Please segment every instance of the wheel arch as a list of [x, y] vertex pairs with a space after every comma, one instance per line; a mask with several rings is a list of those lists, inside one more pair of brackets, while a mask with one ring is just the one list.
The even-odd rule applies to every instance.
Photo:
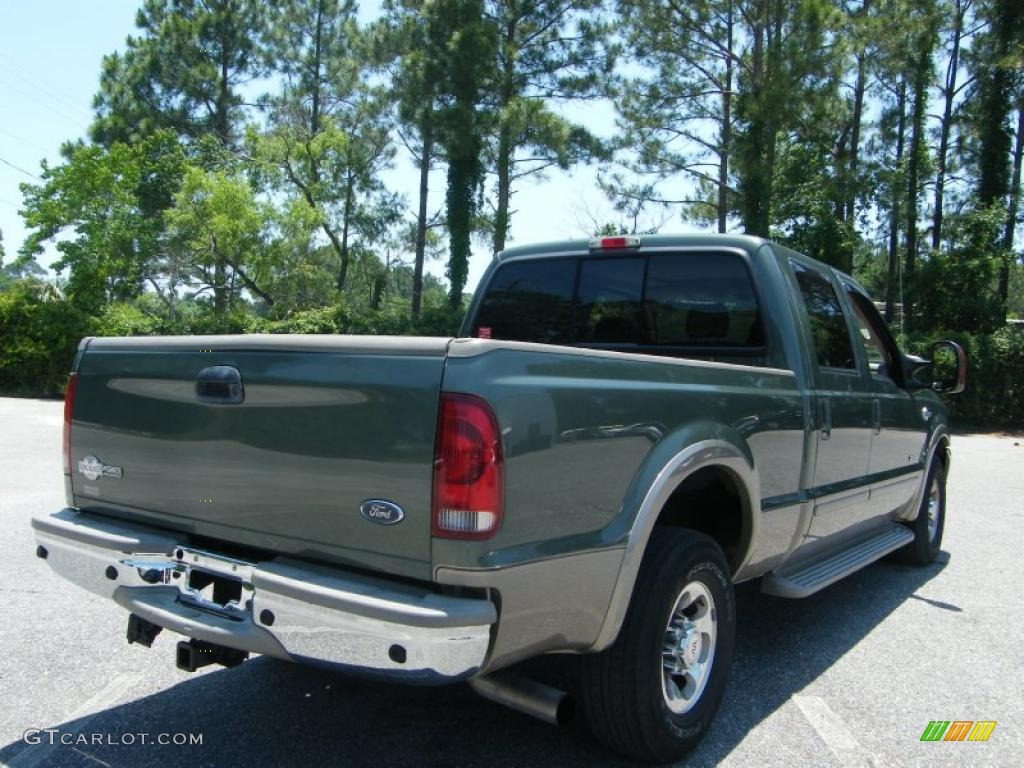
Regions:
[[[686, 492], [695, 478], [712, 477], [718, 481], [728, 483], [735, 494], [741, 520], [735, 550], [729, 560], [734, 573], [738, 572], [751, 556], [759, 532], [760, 510], [759, 479], [749, 450], [740, 437], [720, 434], [690, 444], [672, 456], [661, 468], [644, 493], [629, 531], [621, 567], [600, 634], [588, 651], [600, 651], [615, 642], [629, 606], [642, 560], [659, 521], [664, 521], [663, 513], [673, 514], [672, 502], [678, 492]], [[667, 520], [669, 525], [685, 521], [685, 516], [680, 520]]]
[[914, 495], [896, 516], [898, 520], [909, 522], [917, 518], [926, 491], [929, 474], [932, 463], [937, 457], [942, 462], [944, 472], [947, 478], [951, 463], [951, 453], [950, 449], [951, 441], [948, 429], [944, 423], [940, 423], [931, 434], [922, 453], [922, 465], [923, 469], [919, 485]]

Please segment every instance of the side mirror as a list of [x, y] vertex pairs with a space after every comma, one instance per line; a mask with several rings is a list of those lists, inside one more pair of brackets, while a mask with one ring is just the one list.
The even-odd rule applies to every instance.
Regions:
[[942, 394], [956, 394], [964, 391], [966, 385], [967, 359], [963, 348], [954, 341], [945, 340], [934, 343], [932, 349], [931, 360], [908, 354], [904, 356], [904, 367], [905, 377], [911, 389], [931, 389]]
[[946, 340], [934, 343], [932, 349], [932, 381], [931, 388], [938, 392], [948, 394], [957, 394], [963, 392], [966, 385], [967, 369], [968, 365], [966, 354], [962, 347], [954, 341]]

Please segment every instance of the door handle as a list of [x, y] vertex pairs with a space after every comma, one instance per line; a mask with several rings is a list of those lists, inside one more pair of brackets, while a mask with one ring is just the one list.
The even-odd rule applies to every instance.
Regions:
[[876, 436], [881, 433], [881, 408], [879, 399], [872, 400], [872, 409], [873, 431]]
[[234, 366], [218, 365], [202, 369], [196, 377], [195, 388], [197, 399], [202, 402], [221, 404], [241, 404], [244, 400], [244, 388], [240, 373]]
[[820, 401], [820, 410], [819, 427], [821, 439], [826, 440], [830, 439], [832, 426], [832, 414], [831, 403], [829, 399], [824, 398]]

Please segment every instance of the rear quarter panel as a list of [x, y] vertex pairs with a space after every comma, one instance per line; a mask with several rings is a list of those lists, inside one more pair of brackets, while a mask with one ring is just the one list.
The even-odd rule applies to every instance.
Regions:
[[[521, 343], [469, 339], [453, 341], [446, 366], [444, 390], [480, 394], [494, 407], [502, 434], [506, 466], [505, 513], [502, 529], [489, 541], [463, 542], [434, 539], [433, 566], [491, 568], [592, 550], [624, 546], [643, 497], [662, 468], [685, 447], [710, 437], [733, 443], [747, 457], [760, 481], [756, 493], [761, 499], [794, 495], [800, 486], [804, 454], [805, 405], [795, 375], [790, 371]], [[776, 529], [777, 541], [767, 548], [786, 552], [797, 522], [794, 517], [782, 525], [761, 526], [767, 534]]]

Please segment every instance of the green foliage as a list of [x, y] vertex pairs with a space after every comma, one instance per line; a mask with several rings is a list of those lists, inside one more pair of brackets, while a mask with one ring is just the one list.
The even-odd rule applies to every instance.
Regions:
[[0, 392], [21, 395], [57, 395], [62, 393], [77, 346], [82, 337], [89, 335], [90, 317], [71, 302], [63, 299], [51, 285], [30, 279], [17, 282], [7, 290], [0, 293]]
[[552, 107], [559, 101], [597, 97], [604, 89], [604, 79], [611, 73], [615, 48], [600, 45], [610, 34], [609, 26], [601, 16], [602, 0], [542, 0], [526, 3], [515, 0], [492, 0], [485, 11], [496, 26], [494, 80], [488, 100], [494, 111], [486, 154], [496, 176], [492, 245], [494, 252], [504, 249], [510, 221], [510, 204], [515, 182], [544, 173], [551, 165], [567, 169], [571, 164], [605, 154], [602, 144], [584, 125], [566, 119]]
[[404, 312], [365, 310], [354, 310], [343, 302], [328, 306], [295, 312], [283, 319], [256, 321], [250, 326], [251, 330], [264, 333], [407, 335], [444, 336], [449, 337], [457, 335], [463, 312], [462, 306], [454, 310], [446, 304], [426, 307], [418, 319], [413, 320]]
[[264, 225], [268, 208], [257, 201], [253, 190], [245, 179], [223, 170], [207, 171], [191, 167], [186, 170], [181, 187], [175, 196], [174, 207], [166, 213], [168, 231], [173, 249], [188, 273], [198, 276], [202, 283], [213, 288], [215, 312], [223, 316], [234, 303], [243, 286], [269, 305], [273, 304], [272, 298], [248, 272], [255, 274], [263, 268]]
[[1009, 317], [1019, 320], [1024, 319], [1024, 265], [1017, 263], [1012, 265], [1009, 274], [1008, 306], [1007, 306]]
[[53, 168], [43, 165], [41, 185], [23, 184], [23, 219], [31, 231], [20, 251], [23, 263], [36, 257], [52, 241], [60, 256], [51, 266], [57, 272], [69, 271], [65, 292], [81, 308], [95, 312], [107, 302], [132, 298], [142, 292], [147, 282], [160, 275], [165, 209], [170, 206], [184, 173], [187, 157], [174, 135], [161, 131], [133, 145], [115, 144], [108, 149], [98, 146], [77, 147], [65, 163]]
[[1010, 176], [1009, 154], [1011, 147], [1012, 135], [1007, 120], [1012, 111], [1015, 91], [1022, 73], [1021, 51], [1024, 47], [1024, 5], [1017, 0], [991, 0], [983, 5], [982, 12], [989, 26], [985, 34], [978, 37], [977, 66], [979, 84], [977, 104], [974, 113], [979, 135], [978, 179], [977, 194], [980, 205], [986, 207], [1003, 200], [1009, 190]]
[[493, 83], [493, 67], [496, 38], [494, 27], [485, 20], [483, 0], [437, 0], [429, 8], [430, 18], [429, 35], [431, 52], [441, 57], [441, 78], [437, 93], [439, 131], [447, 163], [446, 217], [450, 246], [447, 276], [450, 282], [449, 301], [453, 307], [460, 305], [467, 278], [471, 236], [478, 207], [478, 192], [484, 173], [482, 154], [484, 138], [491, 116], [479, 107], [486, 88]]
[[[40, 183], [22, 187], [27, 238], [12, 264], [0, 248], [0, 290], [6, 313], [3, 389], [56, 392], [69, 361], [67, 335], [233, 332], [454, 333], [459, 324], [473, 238], [503, 248], [522, 180], [597, 157], [615, 160], [598, 178], [615, 211], [592, 222], [594, 231], [655, 231], [671, 219], [766, 235], [856, 275], [895, 313], [902, 302], [901, 326], [923, 336], [949, 328], [968, 334], [985, 375], [1014, 361], [1018, 342], [1004, 330], [1004, 317], [1024, 314], [1019, 242], [1024, 90], [1020, 56], [1024, 30], [1020, 0], [544, 0], [383, 0], [381, 19], [364, 25], [355, 0], [141, 0], [136, 34], [103, 62], [90, 139], [67, 142], [60, 165], [42, 165]], [[585, 100], [605, 98], [619, 111], [613, 154], [578, 115]], [[420, 170], [418, 196], [412, 207], [384, 183], [402, 146]], [[424, 271], [426, 262], [447, 252], [448, 285]], [[447, 175], [444, 204], [430, 187], [436, 169]], [[37, 263], [52, 263], [57, 279], [46, 288], [47, 272]]]
[[998, 206], [982, 211], [971, 211], [951, 221], [948, 229], [951, 245], [948, 251], [936, 252], [920, 267], [918, 279], [911, 285], [915, 311], [914, 327], [924, 330], [950, 328], [969, 333], [990, 333], [1003, 326], [1003, 307], [995, 288], [995, 278], [1003, 256], [999, 244], [1004, 213]]
[[1017, 326], [1006, 326], [993, 333], [970, 334], [955, 330], [936, 330], [930, 333], [916, 335], [909, 340], [908, 346], [911, 351], [926, 357], [930, 356], [931, 346], [936, 340], [951, 339], [964, 346], [969, 361], [967, 390], [963, 393], [947, 399], [954, 426], [959, 429], [975, 428], [1024, 429], [1024, 386], [1020, 374], [1024, 369], [1024, 328]]
[[384, 238], [399, 216], [402, 200], [387, 190], [379, 177], [391, 165], [395, 153], [384, 88], [371, 82], [371, 71], [366, 63], [372, 43], [356, 21], [356, 4], [350, 0], [291, 0], [283, 4], [271, 30], [268, 54], [285, 81], [280, 92], [265, 98], [269, 116], [265, 126], [250, 126], [245, 142], [256, 172], [273, 193], [288, 195], [293, 213], [303, 205], [309, 210], [306, 219], [325, 235], [337, 261], [333, 268], [337, 292], [345, 291], [352, 259]]
[[145, 311], [135, 304], [119, 302], [105, 306], [102, 313], [95, 317], [91, 324], [90, 335], [101, 336], [145, 336], [156, 335], [168, 332], [168, 326], [158, 317]]
[[238, 88], [262, 72], [260, 45], [264, 36], [267, 6], [259, 0], [146, 0], [135, 21], [141, 35], [128, 38], [126, 53], [104, 57], [100, 79], [100, 90], [94, 101], [97, 117], [91, 129], [92, 140], [106, 145], [137, 140], [163, 128], [191, 138], [212, 135], [222, 144], [231, 145], [242, 99]]

